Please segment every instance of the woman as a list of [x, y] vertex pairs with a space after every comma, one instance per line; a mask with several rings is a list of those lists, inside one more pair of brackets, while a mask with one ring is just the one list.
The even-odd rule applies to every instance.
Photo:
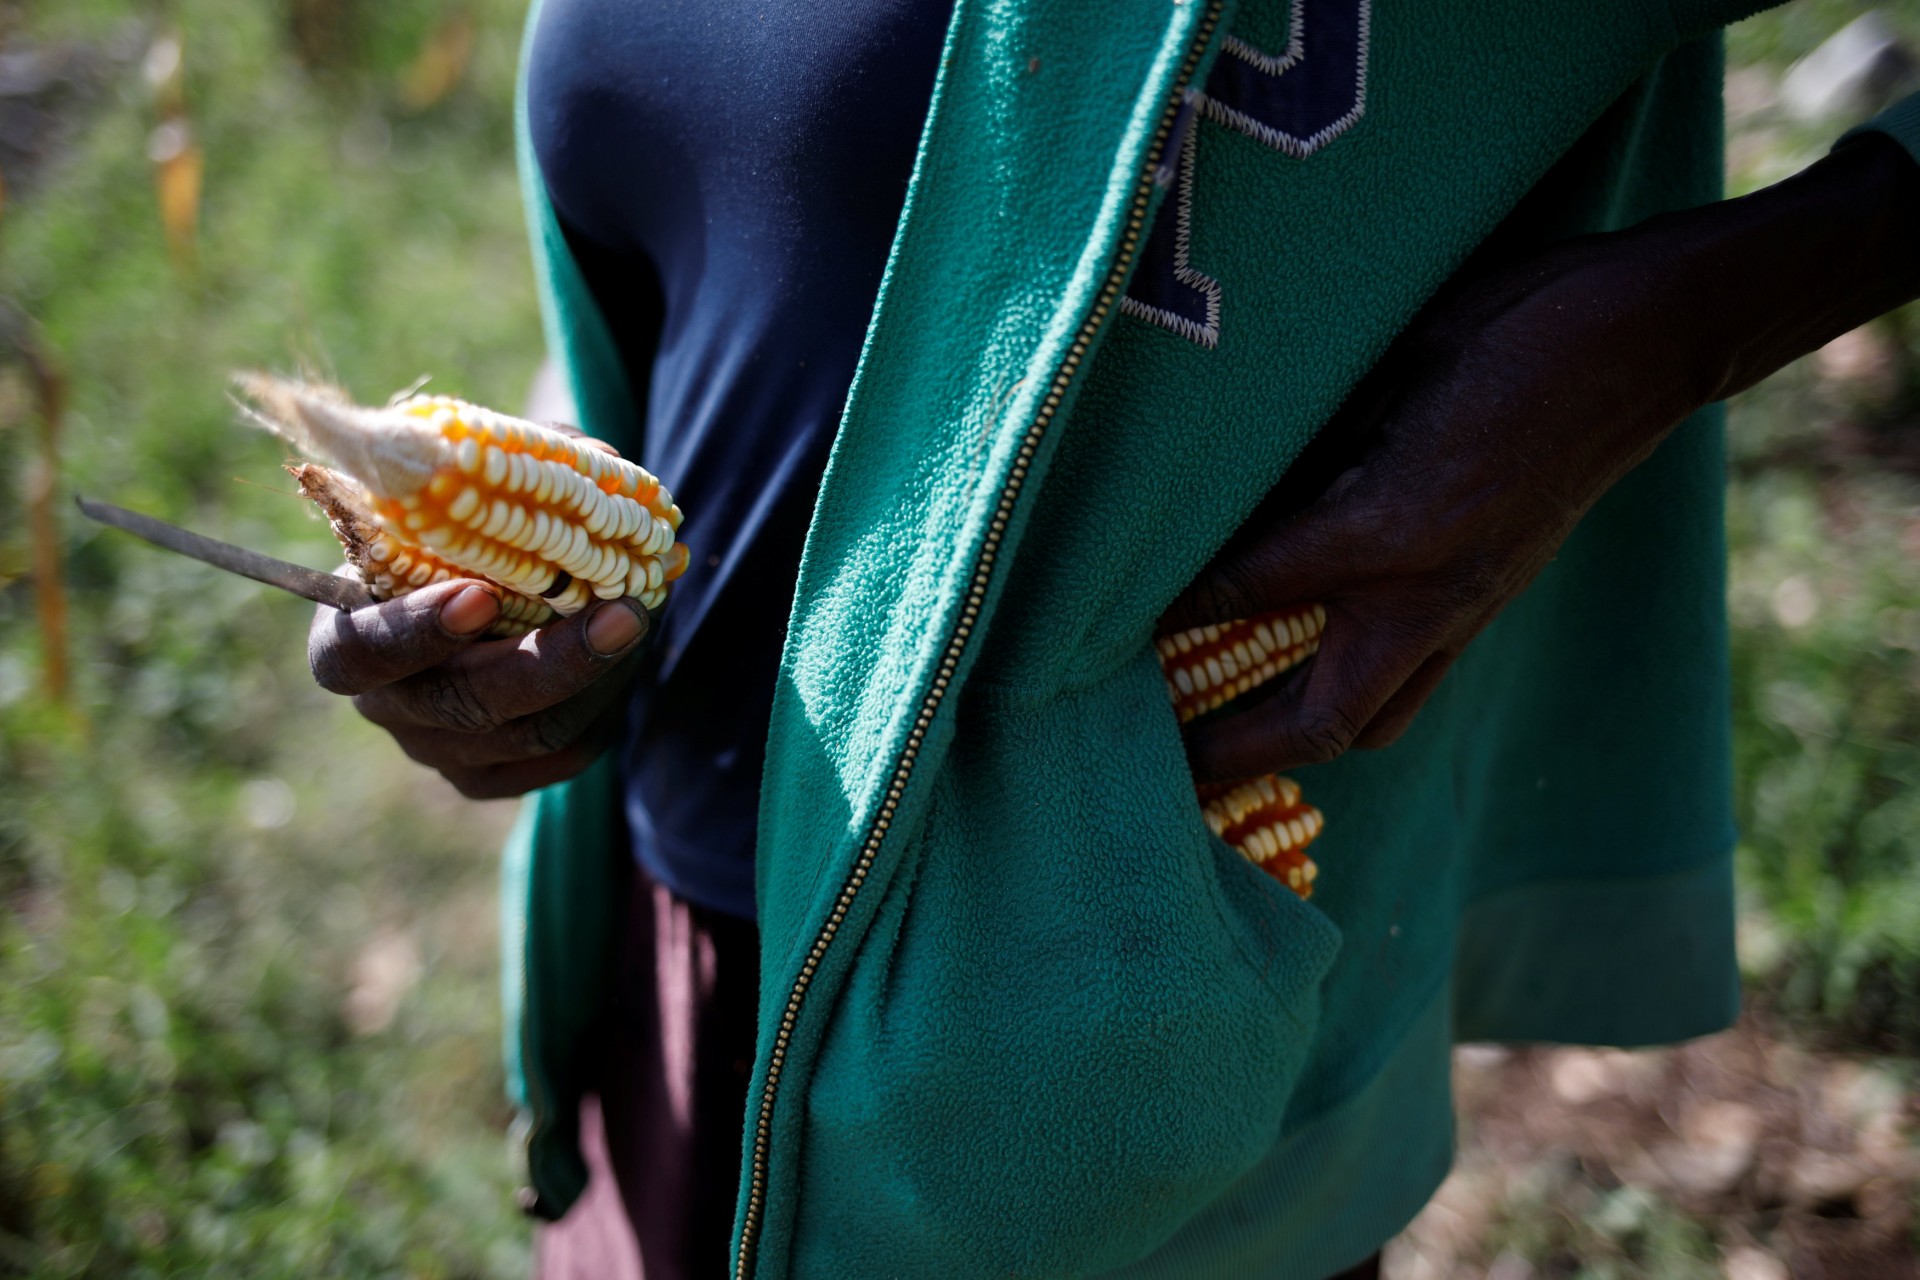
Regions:
[[[651, 1274], [1261, 1274], [1317, 1280], [1366, 1261], [1433, 1190], [1448, 1161], [1447, 1048], [1455, 1037], [1646, 1043], [1712, 1031], [1734, 1015], [1716, 400], [1920, 290], [1915, 109], [1903, 106], [1800, 177], [1737, 203], [1718, 199], [1718, 26], [1753, 6], [1694, 0], [1663, 10], [1410, 3], [979, 5], [929, 4], [635, 10], [591, 0], [552, 0], [531, 19], [523, 156], [551, 330], [588, 430], [654, 466], [684, 504], [697, 561], [640, 657], [645, 619], [616, 602], [517, 646], [471, 644], [491, 604], [452, 583], [316, 629], [315, 672], [472, 795], [540, 791], [510, 852], [507, 956], [536, 1212], [559, 1215], [586, 1179], [574, 1140], [579, 1096], [600, 1090], [613, 1168]], [[1316, 600], [1330, 617], [1319, 658], [1272, 696], [1178, 738], [1150, 651], [1151, 631]], [[1190, 782], [1296, 767], [1329, 819], [1320, 894], [1304, 906], [1237, 861], [1197, 823]], [[599, 754], [624, 710], [624, 750]]]

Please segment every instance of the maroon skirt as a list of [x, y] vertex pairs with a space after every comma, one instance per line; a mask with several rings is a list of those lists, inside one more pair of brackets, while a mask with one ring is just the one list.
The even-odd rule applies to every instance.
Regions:
[[730, 1242], [741, 1161], [746, 1094], [754, 1053], [758, 975], [758, 933], [754, 924], [682, 900], [635, 868], [605, 1029], [599, 1096], [582, 1109], [582, 1143], [591, 1174], [587, 1191], [560, 1222], [540, 1229], [535, 1247], [539, 1280], [710, 1280], [730, 1274]]

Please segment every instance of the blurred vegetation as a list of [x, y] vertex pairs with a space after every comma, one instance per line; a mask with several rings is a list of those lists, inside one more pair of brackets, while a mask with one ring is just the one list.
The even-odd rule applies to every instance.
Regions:
[[[515, 1212], [496, 1049], [493, 853], [506, 811], [464, 803], [310, 683], [299, 646], [305, 606], [58, 515], [71, 616], [71, 695], [51, 698], [32, 572], [32, 493], [46, 450], [22, 343], [56, 362], [67, 390], [54, 496], [92, 492], [291, 559], [325, 563], [327, 535], [278, 477], [276, 444], [235, 427], [223, 380], [237, 366], [314, 367], [370, 398], [432, 373], [436, 386], [505, 406], [520, 401], [540, 348], [511, 161], [511, 82], [522, 5], [504, 0], [52, 0], [0, 3], [0, 297], [33, 323], [1, 318], [0, 545], [0, 1276], [523, 1276], [527, 1233]], [[1920, 1056], [1920, 312], [1883, 320], [1744, 396], [1735, 408], [1730, 519], [1745, 961], [1755, 1004], [1807, 1043], [1838, 1052]], [[1720, 1275], [1711, 1225], [1629, 1187], [1597, 1188], [1573, 1209], [1536, 1186], [1503, 1206], [1487, 1256], [1575, 1258], [1547, 1274]], [[1818, 157], [1844, 121], [1796, 121], [1778, 104], [1779, 77], [1862, 6], [1802, 0], [1730, 33], [1731, 182], [1746, 190]], [[1920, 2], [1885, 13], [1920, 50]]]
[[[1847, 336], [1740, 397], [1732, 406], [1730, 537], [1740, 868], [1746, 903], [1741, 945], [1753, 997], [1819, 1044], [1920, 1056], [1920, 307], [1910, 307]], [[1782, 102], [1781, 81], [1791, 64], [1867, 8], [1857, 3], [1803, 0], [1737, 25], [1729, 32], [1729, 187], [1735, 194], [1773, 181], [1820, 157], [1851, 118], [1797, 119]], [[1920, 2], [1879, 5], [1878, 13], [1920, 59]]]
[[[1739, 1030], [1680, 1048], [1642, 1052], [1467, 1047], [1455, 1055], [1462, 1141], [1453, 1176], [1387, 1255], [1390, 1280], [1906, 1280], [1920, 1273], [1920, 762], [1920, 308], [1910, 307], [1846, 336], [1735, 400], [1731, 410], [1729, 532], [1742, 958], [1749, 1010]], [[1839, 0], [1798, 0], [1728, 30], [1728, 187], [1735, 195], [1780, 179], [1821, 157], [1845, 128], [1873, 110], [1873, 94], [1824, 115], [1796, 112], [1785, 83], [1791, 67], [1868, 8]], [[1879, 18], [1920, 58], [1920, 0], [1878, 6]]]
[[[494, 1007], [494, 861], [504, 808], [467, 805], [311, 683], [300, 642], [307, 606], [59, 514], [72, 608], [73, 695], [64, 707], [43, 696], [24, 494], [42, 450], [33, 382], [9, 359], [0, 375], [0, 1021], [0, 1273], [40, 1276], [516, 1276], [526, 1274], [526, 1229], [514, 1206]], [[281, 445], [237, 426], [224, 381], [236, 367], [317, 368], [373, 399], [431, 373], [437, 386], [504, 406], [519, 403], [541, 349], [511, 156], [511, 91], [522, 5], [506, 0], [182, 0], [171, 5], [52, 0], [1, 11], [0, 294], [32, 317], [68, 382], [57, 499], [94, 493], [290, 559], [326, 566], [329, 538], [279, 471]]]

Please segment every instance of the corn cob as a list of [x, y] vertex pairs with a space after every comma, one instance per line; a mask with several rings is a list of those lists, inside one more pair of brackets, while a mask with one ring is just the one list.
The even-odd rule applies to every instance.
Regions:
[[1303, 897], [1309, 897], [1319, 869], [1304, 851], [1324, 827], [1324, 818], [1316, 808], [1303, 802], [1299, 786], [1290, 779], [1270, 775], [1249, 782], [1200, 788], [1203, 817], [1214, 834]]
[[1326, 611], [1317, 606], [1271, 613], [1252, 619], [1209, 625], [1158, 639], [1157, 646], [1179, 719], [1183, 723], [1214, 709], [1286, 671], [1317, 651]]
[[[317, 464], [303, 463], [285, 467], [298, 483], [300, 492], [319, 506], [327, 517], [349, 561], [378, 598], [390, 599], [421, 587], [470, 575], [423, 548], [404, 546], [379, 527], [378, 519], [341, 475]], [[556, 616], [548, 602], [501, 585], [499, 592], [500, 617], [493, 630], [499, 635], [524, 634]]]
[[[1155, 644], [1179, 721], [1184, 723], [1254, 689], [1302, 661], [1317, 650], [1326, 615], [1323, 607], [1316, 605], [1187, 630], [1158, 639]], [[1299, 786], [1288, 778], [1270, 775], [1237, 784], [1200, 784], [1196, 789], [1204, 820], [1215, 835], [1305, 900], [1311, 896], [1319, 867], [1304, 851], [1325, 826], [1322, 813], [1302, 800]]]
[[411, 395], [377, 410], [358, 407], [337, 391], [250, 373], [237, 379], [255, 421], [332, 465], [307, 462], [289, 467], [304, 494], [321, 506], [354, 567], [377, 595], [386, 598], [455, 577], [479, 577], [500, 588], [501, 614], [491, 634], [517, 635], [581, 610], [592, 600], [631, 597], [656, 610], [688, 562], [687, 546], [675, 540], [683, 514], [657, 480], [641, 467], [552, 429], [444, 396]]

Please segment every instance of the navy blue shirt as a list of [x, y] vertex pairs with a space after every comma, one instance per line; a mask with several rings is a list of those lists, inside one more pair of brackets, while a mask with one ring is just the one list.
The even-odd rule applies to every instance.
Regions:
[[950, 0], [547, 0], [534, 35], [528, 84], [532, 143], [557, 215], [620, 348], [632, 387], [644, 403], [644, 461], [682, 505], [692, 565], [674, 589], [631, 704], [626, 749], [627, 811], [638, 857], [652, 875], [692, 902], [751, 918], [757, 802], [775, 678], [805, 532], [901, 210], [947, 24]]

